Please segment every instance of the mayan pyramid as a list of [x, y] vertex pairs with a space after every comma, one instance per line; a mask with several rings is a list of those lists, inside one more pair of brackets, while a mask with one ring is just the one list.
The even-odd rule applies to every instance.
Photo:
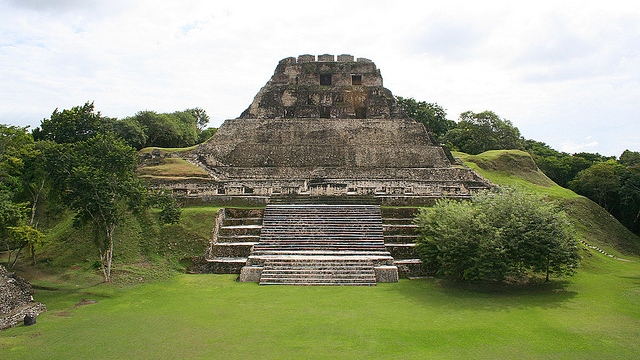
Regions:
[[264, 203], [276, 197], [372, 197], [386, 203], [420, 202], [425, 199], [443, 197], [467, 197], [476, 189], [489, 187], [489, 183], [473, 171], [454, 161], [449, 152], [437, 143], [424, 125], [408, 117], [400, 108], [390, 90], [384, 88], [380, 71], [372, 61], [347, 55], [303, 55], [284, 59], [279, 62], [272, 77], [258, 93], [251, 104], [238, 118], [225, 121], [212, 139], [191, 151], [186, 158], [206, 170], [210, 178], [191, 182], [184, 180], [164, 185], [184, 194], [221, 200], [242, 197], [260, 198]]

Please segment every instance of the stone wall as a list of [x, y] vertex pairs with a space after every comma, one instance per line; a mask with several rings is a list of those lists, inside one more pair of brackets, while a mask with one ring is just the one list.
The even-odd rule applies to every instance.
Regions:
[[45, 311], [46, 307], [42, 304], [34, 301], [32, 296], [33, 292], [30, 284], [25, 280], [14, 273], [8, 272], [4, 266], [0, 265], [0, 330], [15, 326], [23, 321], [26, 315], [36, 316]]
[[441, 147], [431, 143], [424, 126], [411, 119], [236, 119], [225, 121], [216, 134], [214, 140], [198, 147], [193, 153], [196, 159], [208, 167], [235, 167], [239, 168], [256, 167], [312, 167], [415, 168], [449, 167], [450, 163]]

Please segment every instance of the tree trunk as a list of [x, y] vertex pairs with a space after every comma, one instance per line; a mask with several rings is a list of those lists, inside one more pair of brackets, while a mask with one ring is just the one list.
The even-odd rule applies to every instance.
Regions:
[[550, 261], [551, 260], [547, 259], [546, 270], [546, 277], [545, 282], [549, 282], [550, 265]]
[[[33, 195], [33, 201], [31, 209], [31, 213], [29, 225], [33, 228], [37, 230], [37, 228], [34, 224], [37, 205], [39, 197], [42, 192], [43, 188], [44, 188], [45, 180], [43, 179], [37, 191]], [[30, 250], [32, 261], [32, 265], [36, 265], [35, 243], [30, 245]]]
[[107, 227], [107, 232], [106, 234], [108, 242], [107, 247], [101, 255], [101, 262], [104, 279], [105, 282], [110, 282], [111, 278], [112, 259], [113, 253], [113, 249], [114, 245], [113, 238], [115, 228], [115, 224], [109, 224]]

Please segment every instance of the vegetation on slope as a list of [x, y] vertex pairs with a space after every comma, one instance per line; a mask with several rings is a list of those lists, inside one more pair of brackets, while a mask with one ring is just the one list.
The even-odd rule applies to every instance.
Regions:
[[178, 178], [195, 177], [207, 177], [206, 171], [199, 167], [181, 158], [162, 158], [157, 165], [152, 165], [142, 166], [138, 168], [137, 172], [140, 176], [167, 177]]
[[640, 255], [640, 238], [626, 228], [603, 208], [587, 198], [576, 194], [571, 190], [560, 187], [539, 170], [528, 153], [518, 150], [493, 150], [476, 155], [470, 155], [457, 152], [453, 155], [459, 158], [467, 165], [495, 184], [504, 186], [519, 187], [531, 192], [546, 195], [558, 202], [569, 216], [578, 234], [579, 238], [614, 255], [623, 257], [628, 254]]
[[[135, 282], [145, 282], [166, 277], [185, 270], [192, 257], [203, 255], [210, 240], [213, 221], [218, 208], [212, 207], [189, 207], [183, 209], [180, 224], [163, 224], [157, 220], [157, 211], [128, 216], [115, 234], [115, 247], [113, 271], [113, 281], [119, 284]], [[47, 233], [46, 241], [38, 256], [44, 270], [54, 272], [71, 268], [81, 271], [93, 272], [97, 267], [95, 249], [90, 238], [86, 238], [92, 233], [86, 228], [76, 228], [72, 226], [73, 221], [71, 215], [65, 215], [60, 222]]]

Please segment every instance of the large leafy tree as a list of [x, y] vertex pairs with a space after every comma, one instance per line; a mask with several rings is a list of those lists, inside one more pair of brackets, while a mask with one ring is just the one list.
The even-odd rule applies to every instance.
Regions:
[[573, 155], [553, 149], [547, 144], [533, 140], [523, 140], [524, 148], [531, 154], [537, 165], [546, 175], [560, 186], [567, 187], [569, 181], [573, 180], [578, 173], [594, 164], [594, 161], [601, 161], [590, 156], [584, 156], [584, 153]]
[[[7, 253], [7, 265], [11, 268], [15, 264], [22, 249], [28, 245], [35, 263], [35, 246], [40, 243], [41, 235], [36, 229], [34, 221], [37, 201], [44, 186], [37, 186], [44, 175], [36, 176], [38, 161], [34, 161], [40, 154], [35, 145], [32, 136], [28, 133], [26, 128], [4, 125], [0, 125], [0, 244]], [[31, 216], [27, 217], [29, 206], [31, 210]], [[38, 195], [33, 195], [35, 191]]]
[[114, 247], [114, 237], [116, 229], [127, 213], [142, 209], [144, 204], [145, 188], [135, 175], [137, 161], [135, 150], [112, 134], [98, 134], [91, 138], [72, 144], [63, 144], [50, 148], [47, 155], [49, 169], [54, 186], [59, 192], [60, 197], [66, 206], [75, 211], [74, 223], [78, 226], [90, 226], [93, 230], [94, 241], [99, 252], [101, 267], [105, 282], [110, 282]]
[[640, 164], [640, 152], [635, 151], [631, 151], [627, 149], [620, 155], [619, 160], [618, 162], [622, 165], [631, 168], [638, 167]]
[[459, 281], [501, 281], [511, 278], [520, 278], [531, 273], [543, 273], [548, 282], [550, 274], [571, 274], [578, 264], [578, 257], [576, 240], [570, 228], [566, 215], [551, 203], [537, 196], [511, 190], [507, 190], [497, 193], [488, 192], [479, 194], [471, 201], [461, 202], [444, 199], [438, 201], [434, 207], [421, 210], [416, 221], [419, 226], [420, 232], [417, 249], [425, 264], [432, 272], [442, 277]]
[[398, 96], [396, 98], [399, 105], [408, 116], [422, 123], [433, 133], [437, 140], [441, 141], [447, 132], [456, 126], [455, 122], [446, 118], [446, 110], [441, 106], [436, 103], [429, 103], [422, 101], [417, 101], [413, 98], [405, 98]]
[[153, 111], [140, 111], [132, 118], [143, 127], [146, 137], [147, 137], [145, 146], [170, 147], [185, 147], [195, 145], [198, 141], [198, 136], [201, 131], [198, 127], [199, 125], [198, 121], [205, 121], [201, 118], [206, 115], [203, 110], [197, 111], [193, 109], [171, 113], [157, 113]]
[[[604, 208], [629, 229], [637, 234], [640, 233], [640, 172], [635, 171], [635, 166], [626, 166], [614, 160], [608, 160], [602, 162], [598, 162], [586, 169], [579, 172], [573, 180], [568, 183], [569, 188], [580, 194], [589, 198]], [[628, 164], [634, 164], [634, 160], [629, 160]]]
[[475, 113], [471, 111], [461, 113], [456, 127], [448, 131], [444, 139], [460, 151], [470, 154], [478, 154], [488, 150], [509, 149], [522, 149], [522, 139], [519, 130], [509, 120], [500, 118], [498, 115], [491, 111], [486, 111], [479, 113]]
[[99, 112], [95, 112], [93, 102], [86, 102], [84, 105], [62, 110], [55, 109], [49, 119], [43, 119], [40, 126], [33, 131], [33, 135], [36, 140], [50, 140], [59, 143], [73, 143], [89, 139], [99, 133], [107, 132], [111, 130], [114, 120], [103, 116]]
[[570, 188], [578, 193], [588, 197], [610, 212], [614, 211], [619, 202], [619, 194], [622, 183], [622, 178], [625, 168], [612, 159], [608, 161], [597, 163], [586, 169], [578, 173], [574, 180], [570, 181], [568, 184]]
[[148, 137], [143, 126], [139, 123], [135, 117], [128, 117], [121, 120], [114, 122], [113, 127], [113, 131], [117, 134], [124, 140], [132, 147], [139, 150], [146, 146], [148, 139]]
[[203, 131], [207, 126], [210, 120], [209, 116], [204, 109], [198, 107], [191, 109], [187, 109], [186, 111], [190, 113], [196, 121], [196, 124], [199, 131]]

